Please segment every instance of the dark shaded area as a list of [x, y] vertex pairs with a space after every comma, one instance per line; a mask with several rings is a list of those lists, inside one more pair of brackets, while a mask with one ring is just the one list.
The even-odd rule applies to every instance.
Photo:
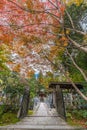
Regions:
[[[56, 88], [56, 85], [59, 85], [61, 89], [74, 89], [74, 88], [70, 82], [52, 82], [49, 84], [49, 88], [54, 88], [52, 89]], [[83, 89], [83, 87], [82, 83], [79, 82], [74, 84], [76, 85], [78, 89]]]

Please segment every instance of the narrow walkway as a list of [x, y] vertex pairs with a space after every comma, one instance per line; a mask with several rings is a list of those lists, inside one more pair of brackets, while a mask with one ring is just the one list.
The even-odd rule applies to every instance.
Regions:
[[40, 103], [38, 107], [37, 107], [33, 116], [26, 117], [19, 122], [17, 124], [8, 126], [7, 129], [0, 129], [1, 130], [76, 130], [80, 128], [75, 128], [68, 125], [67, 124], [64, 120], [59, 117], [58, 116], [55, 110], [56, 109], [49, 110], [49, 109], [45, 103]]

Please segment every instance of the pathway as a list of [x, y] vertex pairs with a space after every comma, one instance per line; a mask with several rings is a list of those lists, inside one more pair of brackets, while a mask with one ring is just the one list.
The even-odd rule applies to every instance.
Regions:
[[39, 105], [35, 110], [35, 112], [33, 116], [26, 117], [19, 122], [15, 125], [11, 125], [7, 127], [2, 127], [3, 129], [0, 128], [0, 130], [76, 130], [80, 128], [75, 128], [68, 125], [67, 124], [64, 120], [59, 117], [58, 116], [55, 110], [56, 109], [53, 109], [49, 110], [49, 109], [45, 103], [40, 103]]

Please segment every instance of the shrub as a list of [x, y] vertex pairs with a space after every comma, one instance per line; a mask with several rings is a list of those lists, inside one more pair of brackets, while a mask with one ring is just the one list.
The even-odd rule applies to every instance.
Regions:
[[82, 118], [87, 119], [87, 110], [75, 110], [73, 111], [72, 112], [72, 116], [73, 114], [76, 118], [80, 119], [78, 118]]
[[8, 113], [4, 113], [0, 119], [0, 125], [5, 125], [15, 123], [19, 121], [19, 120], [16, 115], [16, 114], [9, 112]]

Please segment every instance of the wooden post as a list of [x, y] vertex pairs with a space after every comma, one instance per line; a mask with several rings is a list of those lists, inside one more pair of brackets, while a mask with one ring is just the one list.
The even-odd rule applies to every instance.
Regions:
[[53, 94], [53, 106], [56, 107], [56, 91], [54, 89]]
[[56, 88], [56, 108], [59, 116], [65, 120], [66, 120], [65, 107], [64, 103], [63, 94], [61, 89], [59, 85], [57, 85]]
[[28, 112], [29, 102], [30, 92], [29, 87], [26, 87], [24, 91], [24, 93], [21, 104], [20, 108], [18, 112], [18, 116], [16, 117], [21, 118], [22, 118], [26, 116]]

